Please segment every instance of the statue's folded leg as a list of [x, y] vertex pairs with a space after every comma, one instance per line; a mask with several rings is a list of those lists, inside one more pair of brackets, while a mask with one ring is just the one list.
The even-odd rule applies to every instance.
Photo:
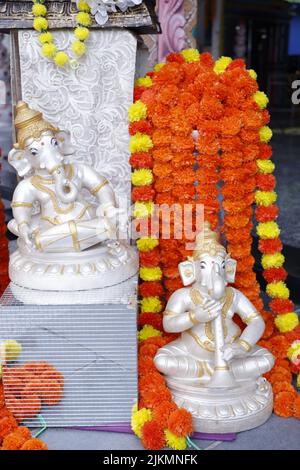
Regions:
[[258, 346], [254, 346], [251, 352], [247, 357], [234, 359], [231, 364], [232, 371], [234, 375], [237, 380], [245, 380], [249, 378], [257, 378], [263, 374], [269, 371], [273, 367], [274, 363], [274, 357], [268, 350]]
[[170, 344], [163, 347], [159, 350], [154, 359], [155, 367], [162, 373], [169, 376], [191, 379], [192, 378], [205, 379], [209, 380], [212, 374], [213, 370], [211, 366], [208, 362], [195, 359], [187, 350], [184, 344], [179, 339]]
[[108, 239], [110, 234], [104, 225], [99, 219], [91, 219], [93, 220], [81, 221], [72, 220], [63, 224], [55, 226], [43, 231], [35, 231], [35, 242], [38, 250], [44, 252], [78, 252], [86, 249]]

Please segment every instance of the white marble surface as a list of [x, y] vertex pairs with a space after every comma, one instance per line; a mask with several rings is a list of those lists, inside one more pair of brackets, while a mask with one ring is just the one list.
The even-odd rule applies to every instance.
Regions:
[[[53, 63], [42, 56], [37, 33], [33, 31], [19, 31], [19, 37], [22, 89], [22, 97], [30, 106], [43, 112], [45, 118], [60, 128], [71, 131], [76, 149], [75, 158], [91, 165], [111, 181], [118, 196], [130, 198], [130, 167], [128, 163], [129, 155], [128, 142], [129, 144], [127, 110], [132, 101], [134, 79], [136, 60], [136, 38], [130, 31], [117, 29], [92, 31], [87, 43], [88, 49], [87, 54], [79, 59], [80, 67], [76, 70], [69, 67], [59, 69]], [[73, 37], [72, 32], [58, 31], [54, 33], [57, 48], [70, 53], [71, 49], [70, 45]]]

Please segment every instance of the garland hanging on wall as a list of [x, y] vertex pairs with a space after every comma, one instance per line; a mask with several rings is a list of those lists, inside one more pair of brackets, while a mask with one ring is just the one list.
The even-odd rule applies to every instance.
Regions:
[[[210, 54], [190, 49], [168, 55], [166, 63], [156, 65], [154, 71], [136, 81], [134, 102], [129, 111], [131, 142], [130, 140], [134, 210], [138, 226], [148, 227], [155, 204], [190, 203], [192, 207], [203, 202], [205, 219], [215, 228], [221, 223], [218, 185], [221, 181], [222, 207], [224, 211], [223, 230], [231, 255], [238, 260], [237, 272], [235, 285], [251, 300], [264, 317], [266, 324], [264, 336], [260, 343], [276, 356], [276, 365], [267, 377], [272, 384], [275, 397], [274, 408], [278, 415], [300, 417], [300, 398], [291, 383], [293, 373], [300, 372], [300, 332], [299, 321], [285, 284], [286, 272], [283, 267], [284, 259], [276, 220], [278, 213], [276, 202], [274, 166], [270, 159], [272, 152], [268, 143], [273, 133], [268, 126], [267, 96], [258, 89], [255, 71], [246, 69], [244, 60], [224, 57], [214, 62]], [[160, 232], [152, 238], [142, 232], [137, 244], [140, 254], [140, 282], [141, 311], [139, 318], [139, 385], [140, 395], [139, 408], [134, 410], [132, 421], [133, 429], [146, 448], [157, 449], [167, 445], [175, 449], [185, 449], [192, 429], [190, 414], [176, 406], [162, 376], [155, 369], [153, 358], [158, 348], [176, 337], [165, 334], [162, 327], [162, 312], [165, 301], [173, 291], [181, 287], [177, 264], [189, 254], [185, 249], [185, 239], [163, 239], [160, 235], [164, 224], [160, 224]], [[251, 254], [252, 238], [252, 208], [255, 201], [256, 207], [257, 230], [268, 294], [271, 298], [270, 307], [275, 316], [263, 310], [263, 303], [259, 296], [260, 288], [253, 271], [254, 259]], [[194, 144], [191, 131], [196, 131], [199, 137]], [[175, 234], [177, 228], [172, 220], [170, 233]]]
[[74, 67], [78, 67], [78, 62], [77, 58], [83, 56], [86, 52], [86, 46], [85, 41], [88, 39], [90, 32], [88, 28], [91, 24], [90, 6], [87, 2], [79, 0], [77, 4], [78, 12], [76, 19], [77, 25], [74, 31], [75, 40], [72, 43], [71, 47], [75, 57], [71, 59], [66, 52], [57, 50], [52, 33], [49, 30], [49, 26], [47, 18], [47, 8], [44, 4], [46, 0], [33, 0], [32, 12], [34, 17], [33, 25], [34, 29], [40, 33], [39, 40], [42, 46], [42, 54], [46, 57], [54, 61], [55, 64], [59, 67], [63, 67], [69, 64]]

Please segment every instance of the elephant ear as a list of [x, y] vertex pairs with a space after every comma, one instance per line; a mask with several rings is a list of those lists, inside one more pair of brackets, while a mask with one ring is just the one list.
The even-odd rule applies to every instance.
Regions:
[[57, 139], [60, 150], [62, 154], [67, 156], [70, 155], [74, 154], [76, 148], [72, 145], [71, 140], [71, 133], [68, 131], [58, 131], [55, 135], [56, 139]]
[[191, 284], [196, 281], [195, 272], [195, 266], [193, 261], [183, 261], [185, 262], [181, 262], [178, 266], [179, 273], [184, 286], [187, 286]]
[[9, 153], [8, 158], [9, 163], [14, 167], [20, 177], [22, 177], [26, 175], [31, 170], [31, 166], [26, 150], [18, 149], [13, 148]]
[[228, 257], [225, 262], [225, 267], [226, 281], [229, 283], [234, 283], [235, 279], [236, 270], [237, 266], [237, 261], [229, 257]]

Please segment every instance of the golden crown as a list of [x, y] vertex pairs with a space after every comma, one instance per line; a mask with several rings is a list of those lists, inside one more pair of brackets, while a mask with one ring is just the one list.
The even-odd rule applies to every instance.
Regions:
[[207, 254], [213, 256], [220, 255], [218, 256], [226, 257], [227, 253], [225, 247], [219, 243], [219, 234], [211, 230], [210, 224], [207, 220], [204, 223], [203, 231], [199, 233], [196, 237], [196, 246], [193, 252], [193, 259], [198, 260], [202, 255]]
[[42, 113], [34, 110], [29, 107], [28, 104], [20, 100], [16, 106], [16, 113], [14, 121], [17, 137], [17, 142], [14, 147], [24, 149], [25, 147], [26, 140], [30, 138], [35, 139], [39, 139], [42, 133], [48, 131], [56, 132], [59, 130], [51, 124], [44, 120]]

